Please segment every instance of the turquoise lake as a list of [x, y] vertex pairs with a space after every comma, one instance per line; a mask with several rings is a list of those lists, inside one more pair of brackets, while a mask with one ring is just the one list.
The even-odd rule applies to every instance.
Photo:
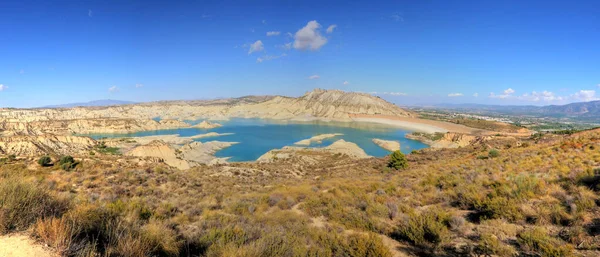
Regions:
[[[210, 132], [225, 133], [234, 133], [230, 135], [198, 139], [199, 142], [215, 141], [238, 142], [240, 143], [219, 151], [215, 155], [219, 157], [231, 157], [230, 161], [234, 162], [253, 161], [270, 150], [292, 145], [296, 142], [321, 134], [340, 133], [345, 135], [323, 140], [321, 144], [311, 144], [310, 147], [324, 147], [340, 139], [355, 143], [371, 156], [382, 157], [390, 153], [372, 142], [373, 138], [399, 141], [401, 145], [401, 151], [405, 153], [424, 148], [429, 147], [418, 141], [406, 139], [405, 135], [410, 131], [384, 125], [367, 123], [325, 122], [320, 121], [302, 122], [295, 121], [291, 122], [259, 119], [246, 119], [236, 118], [226, 121], [218, 121], [223, 127], [212, 129], [205, 129], [191, 128], [151, 131], [140, 132], [128, 134], [97, 134], [91, 136], [97, 139], [103, 137], [137, 137], [144, 136], [178, 134], [183, 137], [193, 136]], [[203, 120], [196, 121], [186, 121], [191, 124], [197, 124]]]

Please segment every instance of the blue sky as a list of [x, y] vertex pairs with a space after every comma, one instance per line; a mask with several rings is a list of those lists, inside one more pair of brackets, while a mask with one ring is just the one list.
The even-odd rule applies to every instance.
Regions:
[[596, 100], [600, 95], [600, 1], [200, 1], [133, 1], [113, 0], [91, 1], [30, 1], [2, 0], [0, 6], [0, 106], [27, 107], [102, 99], [145, 101], [176, 99], [200, 99], [248, 95], [276, 94], [297, 96], [316, 87], [373, 93], [398, 104], [460, 103], [527, 104], [541, 105]]

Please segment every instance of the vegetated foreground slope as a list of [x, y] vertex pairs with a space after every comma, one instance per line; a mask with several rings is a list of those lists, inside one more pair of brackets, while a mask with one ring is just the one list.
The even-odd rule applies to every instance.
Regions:
[[377, 158], [354, 160], [343, 155], [312, 151], [298, 152], [292, 157], [265, 163], [241, 163], [210, 167], [202, 166], [183, 172], [161, 165], [141, 167], [102, 158], [84, 160], [71, 172], [48, 168], [36, 168], [27, 160], [10, 161], [0, 167], [0, 234], [32, 228], [35, 237], [68, 256], [84, 252], [96, 252], [113, 256], [359, 256], [483, 256], [598, 256], [600, 252], [600, 170], [600, 130], [594, 130], [570, 136], [543, 137], [519, 142], [492, 139], [481, 144], [456, 149], [422, 150], [409, 154], [409, 169], [397, 171], [386, 168], [387, 160]]

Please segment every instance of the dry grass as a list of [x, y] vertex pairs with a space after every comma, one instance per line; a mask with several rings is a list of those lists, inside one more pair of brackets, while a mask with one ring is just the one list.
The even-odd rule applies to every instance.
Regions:
[[[165, 166], [137, 167], [100, 158], [82, 161], [75, 172], [45, 169], [30, 172], [25, 165], [0, 165], [0, 191], [1, 223], [6, 231], [26, 229], [36, 222], [34, 229], [38, 238], [68, 255], [105, 256], [390, 256], [393, 250], [384, 245], [378, 235], [391, 236], [407, 245], [403, 250], [410, 254], [452, 256], [457, 254], [511, 256], [516, 254], [540, 256], [599, 255], [600, 202], [597, 168], [600, 162], [600, 132], [583, 135], [565, 136], [548, 141], [530, 141], [526, 147], [514, 147], [502, 150], [500, 156], [483, 160], [476, 157], [489, 154], [491, 148], [484, 145], [449, 150], [421, 151], [407, 156], [410, 168], [400, 171], [387, 170], [385, 159], [352, 160], [342, 156], [310, 156], [319, 162], [298, 164], [295, 159], [265, 164], [232, 164], [238, 173], [225, 172], [225, 167], [200, 167], [187, 171], [177, 171]], [[59, 195], [68, 195], [72, 204], [65, 203]], [[22, 218], [11, 211], [13, 206], [23, 213]]]

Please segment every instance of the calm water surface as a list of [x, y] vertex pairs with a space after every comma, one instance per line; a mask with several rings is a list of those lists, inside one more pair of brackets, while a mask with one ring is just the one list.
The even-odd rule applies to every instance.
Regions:
[[[427, 145], [417, 141], [404, 138], [409, 131], [384, 125], [364, 123], [324, 122], [320, 121], [304, 122], [292, 122], [258, 119], [244, 119], [236, 118], [228, 121], [218, 121], [223, 127], [208, 130], [204, 129], [190, 128], [140, 132], [128, 134], [98, 134], [92, 135], [93, 138], [110, 137], [134, 137], [156, 135], [178, 134], [183, 137], [192, 136], [209, 132], [226, 133], [234, 133], [231, 135], [198, 139], [199, 142], [216, 141], [238, 142], [240, 143], [219, 151], [215, 155], [219, 157], [231, 157], [230, 161], [253, 161], [270, 150], [292, 145], [298, 141], [322, 134], [341, 133], [345, 135], [323, 140], [321, 144], [312, 144], [311, 147], [324, 147], [340, 139], [355, 143], [370, 155], [380, 157], [390, 153], [372, 142], [373, 137], [388, 140], [398, 140], [401, 144], [401, 151], [405, 153], [427, 147]], [[187, 122], [191, 124], [197, 124], [203, 120]]]

